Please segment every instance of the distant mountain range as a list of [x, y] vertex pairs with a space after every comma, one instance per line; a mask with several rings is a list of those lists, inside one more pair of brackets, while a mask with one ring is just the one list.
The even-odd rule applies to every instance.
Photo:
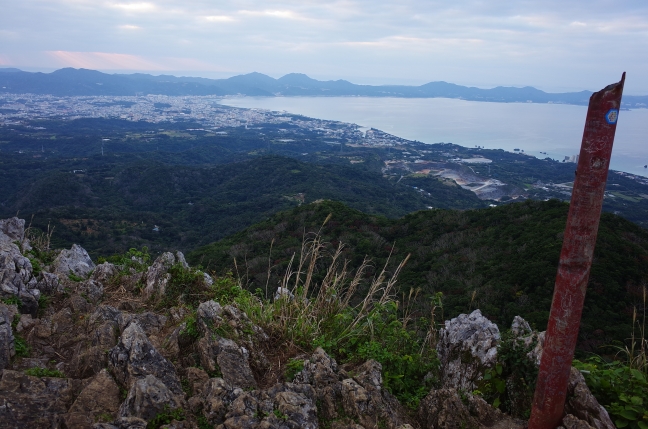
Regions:
[[[108, 74], [93, 70], [66, 68], [49, 73], [27, 72], [14, 68], [0, 68], [0, 93], [20, 93], [49, 94], [59, 96], [99, 95], [116, 96], [129, 96], [143, 94], [155, 94], [175, 96], [184, 95], [215, 95], [220, 96], [235, 95], [258, 96], [355, 96], [421, 98], [452, 98], [476, 101], [552, 103], [587, 105], [592, 92], [586, 91], [567, 93], [548, 93], [532, 87], [499, 87], [488, 89], [462, 86], [441, 81], [417, 86], [393, 85], [357, 85], [345, 80], [321, 81], [313, 79], [304, 74], [290, 73], [278, 79], [256, 72], [224, 79], [211, 79], [195, 77], [179, 77], [167, 75], [155, 76], [147, 74]], [[623, 108], [648, 108], [648, 96], [623, 96]]]

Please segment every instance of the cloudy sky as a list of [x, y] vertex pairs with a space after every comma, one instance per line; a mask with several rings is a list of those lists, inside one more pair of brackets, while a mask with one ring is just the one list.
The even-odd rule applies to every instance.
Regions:
[[142, 72], [213, 77], [224, 77], [256, 71], [277, 77], [290, 72], [302, 72], [319, 79], [346, 79], [356, 83], [380, 84], [385, 83], [418, 84], [440, 80], [483, 87], [532, 85], [549, 91], [596, 90], [619, 79], [622, 71], [627, 71], [626, 94], [648, 94], [648, 0], [544, 0], [540, 1], [460, 0], [333, 0], [329, 1], [181, 0], [115, 1], [93, 0], [0, 0], [0, 66], [47, 71], [63, 67], [84, 67], [109, 72]]

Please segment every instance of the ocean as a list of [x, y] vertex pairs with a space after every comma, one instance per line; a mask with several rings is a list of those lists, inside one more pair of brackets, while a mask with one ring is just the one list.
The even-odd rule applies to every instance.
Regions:
[[[232, 97], [222, 99], [221, 104], [244, 108], [258, 108], [292, 113], [316, 118], [354, 123], [367, 128], [376, 128], [403, 138], [428, 143], [453, 143], [467, 147], [483, 146], [488, 149], [522, 150], [526, 153], [543, 158], [548, 157], [561, 161], [566, 157], [579, 154], [587, 107], [557, 104], [480, 102], [440, 98], [425, 99], [409, 98], [335, 97]], [[643, 168], [648, 162], [648, 109], [620, 111], [610, 168], [648, 177], [648, 168]]]

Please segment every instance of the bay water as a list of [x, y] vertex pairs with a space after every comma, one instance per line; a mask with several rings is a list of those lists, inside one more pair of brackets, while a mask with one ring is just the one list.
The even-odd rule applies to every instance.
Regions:
[[[221, 100], [221, 104], [245, 108], [258, 108], [276, 111], [283, 111], [315, 118], [353, 123], [368, 128], [375, 128], [402, 138], [429, 143], [452, 143], [467, 147], [481, 146], [489, 149], [522, 150], [526, 153], [543, 158], [548, 157], [561, 161], [566, 157], [579, 154], [587, 107], [557, 104], [480, 102], [441, 98], [305, 97], [229, 97]], [[648, 162], [648, 109], [637, 109], [620, 111], [610, 168], [648, 177], [648, 168], [643, 168]]]

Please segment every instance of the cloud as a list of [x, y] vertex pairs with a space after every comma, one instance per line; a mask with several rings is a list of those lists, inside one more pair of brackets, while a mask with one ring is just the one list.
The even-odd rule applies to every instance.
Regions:
[[138, 3], [113, 3], [109, 4], [110, 7], [128, 12], [142, 13], [143, 12], [150, 12], [156, 10], [157, 8], [155, 4], [147, 2], [142, 2]]
[[211, 15], [209, 16], [200, 17], [202, 18], [200, 19], [210, 22], [231, 22], [236, 21], [233, 17], [224, 15]]
[[137, 30], [141, 29], [141, 27], [134, 25], [124, 24], [126, 25], [120, 25], [117, 27], [123, 30]]

